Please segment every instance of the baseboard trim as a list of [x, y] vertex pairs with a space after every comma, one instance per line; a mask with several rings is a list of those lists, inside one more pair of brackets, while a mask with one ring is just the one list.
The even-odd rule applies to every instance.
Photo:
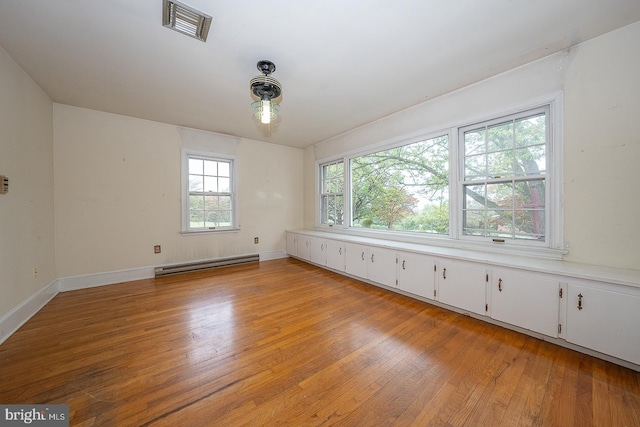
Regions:
[[139, 268], [100, 273], [72, 276], [59, 278], [59, 291], [64, 292], [114, 284], [150, 278], [154, 278], [154, 267], [143, 267]]
[[6, 340], [41, 309], [52, 299], [59, 293], [59, 281], [56, 279], [37, 292], [0, 318], [0, 345]]

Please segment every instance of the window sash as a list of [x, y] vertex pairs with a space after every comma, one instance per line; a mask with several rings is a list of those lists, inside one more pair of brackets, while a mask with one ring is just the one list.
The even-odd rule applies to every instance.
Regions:
[[549, 107], [545, 106], [460, 128], [459, 136], [461, 172], [460, 189], [462, 203], [460, 231], [463, 238], [477, 239], [482, 238], [500, 242], [508, 241], [547, 244], [548, 194], [546, 190], [549, 167], [550, 126]]
[[235, 186], [235, 159], [208, 153], [196, 153], [183, 150], [183, 233], [232, 230], [237, 228], [237, 216]]

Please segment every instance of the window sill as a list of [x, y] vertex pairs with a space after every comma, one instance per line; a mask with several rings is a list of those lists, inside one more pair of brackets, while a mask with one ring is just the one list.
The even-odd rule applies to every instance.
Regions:
[[335, 235], [350, 236], [382, 242], [397, 242], [398, 246], [422, 250], [427, 247], [437, 253], [491, 254], [529, 258], [534, 259], [561, 260], [568, 251], [559, 249], [553, 249], [539, 245], [530, 245], [503, 243], [493, 243], [485, 241], [474, 241], [470, 239], [462, 239], [456, 240], [443, 235], [426, 235], [400, 232], [392, 233], [350, 228], [342, 226], [316, 226], [315, 231], [330, 233]]
[[209, 234], [222, 233], [227, 233], [238, 232], [242, 229], [238, 228], [218, 228], [220, 229], [215, 229], [186, 231], [184, 230], [180, 232], [184, 236], [205, 235]]

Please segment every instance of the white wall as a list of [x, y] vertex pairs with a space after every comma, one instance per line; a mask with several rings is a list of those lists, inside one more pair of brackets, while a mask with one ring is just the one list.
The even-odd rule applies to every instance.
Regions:
[[[54, 281], [56, 277], [54, 250], [53, 141], [52, 102], [44, 92], [27, 76], [4, 50], [0, 47], [0, 174], [9, 177], [9, 193], [0, 196], [0, 319], [16, 307]], [[37, 277], [33, 277], [33, 267], [37, 268]], [[0, 339], [6, 334], [0, 332]]]
[[570, 49], [390, 116], [307, 149], [305, 155], [305, 227], [312, 227], [315, 220], [315, 161], [346, 152], [362, 150], [377, 144], [416, 134], [445, 129], [453, 125], [461, 125], [511, 111], [505, 109], [557, 91], [564, 91], [565, 115], [564, 161], [565, 227], [564, 239], [571, 242], [570, 252], [564, 257], [567, 261], [640, 270], [640, 202], [637, 187], [640, 158], [640, 135], [637, 124], [640, 117], [640, 58], [637, 51], [640, 40], [640, 22], [631, 25], [587, 42]]
[[[181, 128], [171, 125], [62, 105], [54, 104], [55, 215], [56, 258], [59, 277], [115, 271], [141, 267], [251, 253], [267, 253], [285, 250], [284, 229], [302, 227], [302, 150], [211, 133]], [[239, 162], [239, 207], [241, 231], [187, 236], [181, 234], [180, 178], [181, 148], [191, 148], [236, 154]], [[153, 247], [156, 243], [162, 246], [162, 254], [153, 254]], [[260, 244], [254, 245], [254, 237], [260, 237]]]

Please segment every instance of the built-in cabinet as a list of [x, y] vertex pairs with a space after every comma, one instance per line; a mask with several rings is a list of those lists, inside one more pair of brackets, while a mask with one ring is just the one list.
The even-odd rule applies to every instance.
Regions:
[[295, 239], [296, 243], [296, 256], [301, 259], [309, 261], [310, 257], [310, 237], [303, 235], [296, 235]]
[[370, 247], [368, 256], [369, 260], [368, 278], [377, 283], [390, 287], [396, 287], [396, 275], [397, 259], [395, 250], [379, 247]]
[[450, 259], [443, 259], [439, 261], [438, 278], [438, 300], [443, 303], [474, 313], [485, 316], [487, 309], [486, 295], [487, 291], [488, 272], [486, 267], [480, 264]]
[[334, 240], [326, 240], [325, 243], [326, 263], [327, 267], [341, 272], [345, 272], [345, 245], [343, 242]]
[[377, 284], [457, 309], [478, 316], [485, 316], [506, 325], [510, 325], [575, 345], [640, 366], [640, 283], [636, 286], [613, 285], [602, 281], [586, 280], [579, 270], [573, 275], [563, 270], [559, 272], [493, 265], [486, 261], [475, 261], [430, 253], [425, 250], [406, 250], [407, 245], [399, 244], [394, 248], [392, 242], [359, 242], [357, 238], [342, 238], [324, 233], [305, 233], [287, 232], [286, 244], [288, 255]]
[[435, 299], [436, 259], [427, 255], [408, 252], [398, 252], [397, 257], [398, 261], [397, 266], [397, 287], [406, 292], [430, 299]]
[[345, 248], [345, 272], [350, 275], [355, 276], [359, 278], [366, 279], [368, 278], [369, 250], [368, 246], [354, 243], [347, 243], [344, 244]]
[[528, 274], [500, 269], [496, 269], [491, 272], [489, 314], [494, 319], [549, 336], [557, 337], [559, 330], [560, 284], [557, 280], [545, 278], [541, 276]]
[[309, 237], [309, 260], [314, 263], [322, 266], [326, 266], [326, 246], [327, 242], [326, 239], [319, 238], [313, 237]]
[[640, 365], [640, 293], [637, 289], [633, 290], [607, 285], [600, 287], [568, 283], [566, 301], [566, 340], [574, 344], [601, 352]]

